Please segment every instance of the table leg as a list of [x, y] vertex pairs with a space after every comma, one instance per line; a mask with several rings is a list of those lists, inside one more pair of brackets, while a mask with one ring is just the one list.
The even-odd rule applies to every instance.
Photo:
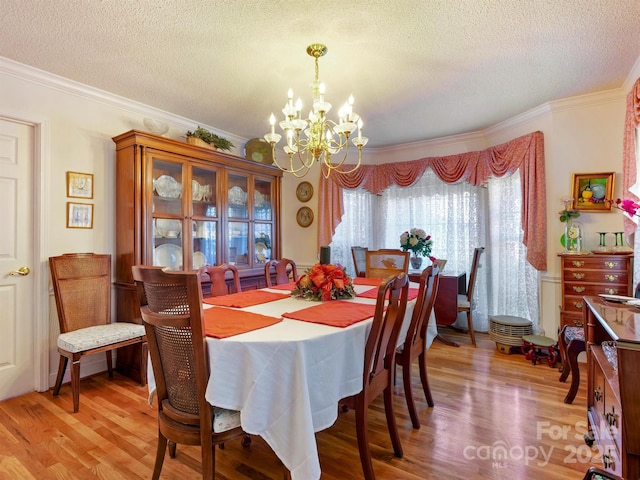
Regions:
[[455, 347], [459, 347], [460, 345], [454, 341], [451, 340], [444, 337], [439, 333], [438, 333], [435, 338], [434, 340], [436, 340], [446, 345]]

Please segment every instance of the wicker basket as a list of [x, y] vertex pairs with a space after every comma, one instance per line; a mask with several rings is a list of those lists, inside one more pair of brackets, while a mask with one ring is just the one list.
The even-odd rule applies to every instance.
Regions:
[[191, 136], [187, 136], [187, 143], [193, 145], [200, 147], [205, 148], [212, 150], [217, 150], [215, 146], [208, 143], [197, 137]]

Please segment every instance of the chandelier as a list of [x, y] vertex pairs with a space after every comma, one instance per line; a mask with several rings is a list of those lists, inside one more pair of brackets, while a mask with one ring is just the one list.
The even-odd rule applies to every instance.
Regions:
[[[289, 89], [287, 102], [282, 110], [285, 119], [278, 124], [285, 134], [286, 144], [283, 149], [288, 156], [288, 164], [282, 165], [278, 162], [275, 147], [282, 137], [275, 130], [276, 119], [273, 112], [270, 117], [271, 132], [264, 135], [265, 140], [271, 145], [273, 162], [285, 173], [291, 173], [297, 177], [304, 177], [316, 162], [322, 162], [324, 175], [327, 179], [332, 171], [339, 173], [351, 173], [361, 165], [362, 147], [368, 143], [368, 138], [362, 136], [362, 118], [352, 110], [354, 100], [352, 95], [339, 111], [337, 122], [328, 119], [326, 115], [333, 106], [324, 100], [325, 86], [320, 81], [318, 59], [327, 53], [327, 47], [322, 44], [312, 44], [307, 49], [307, 53], [315, 59], [315, 81], [311, 84], [313, 99], [312, 109], [306, 119], [301, 118], [302, 102], [300, 98], [293, 104], [293, 91]], [[357, 128], [357, 135], [351, 138], [352, 143], [358, 150], [357, 164], [346, 171], [343, 167], [349, 151], [349, 139]], [[340, 153], [340, 157], [336, 162], [333, 157]]]

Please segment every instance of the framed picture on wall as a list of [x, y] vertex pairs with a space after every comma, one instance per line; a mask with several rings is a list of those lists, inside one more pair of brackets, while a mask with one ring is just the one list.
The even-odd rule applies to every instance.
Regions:
[[89, 229], [93, 228], [93, 204], [90, 204], [67, 202], [67, 228], [82, 228]]
[[78, 198], [93, 199], [93, 174], [75, 172], [67, 171], [67, 197], [74, 198]]
[[573, 181], [572, 191], [573, 203], [573, 209], [582, 211], [603, 212], [611, 212], [613, 196], [615, 172], [606, 172], [603, 173], [573, 174]]

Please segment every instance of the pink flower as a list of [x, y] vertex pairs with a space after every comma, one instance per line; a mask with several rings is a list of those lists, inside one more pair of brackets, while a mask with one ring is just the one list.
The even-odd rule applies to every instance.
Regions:
[[626, 213], [631, 216], [640, 216], [637, 212], [640, 208], [640, 204], [637, 203], [632, 200], [628, 199], [617, 199], [615, 202], [615, 207], [622, 210]]

